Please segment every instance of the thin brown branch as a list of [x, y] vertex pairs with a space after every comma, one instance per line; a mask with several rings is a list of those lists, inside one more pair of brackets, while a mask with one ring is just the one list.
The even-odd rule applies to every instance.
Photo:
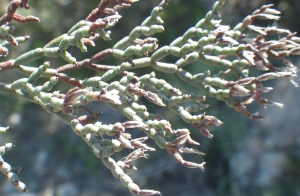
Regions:
[[0, 19], [0, 26], [5, 24], [5, 23], [9, 22], [13, 20], [15, 20], [19, 22], [23, 22], [32, 21], [39, 22], [39, 20], [37, 17], [31, 16], [27, 16], [25, 17], [18, 14], [15, 14], [16, 11], [19, 7], [29, 9], [29, 5], [27, 4], [28, 0], [12, 0], [9, 5], [7, 11], [7, 13], [3, 15]]

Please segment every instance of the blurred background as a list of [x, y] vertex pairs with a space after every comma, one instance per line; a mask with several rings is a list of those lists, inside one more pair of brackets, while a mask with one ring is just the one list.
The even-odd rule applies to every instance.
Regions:
[[[199, 169], [188, 169], [174, 162], [173, 158], [163, 150], [157, 148], [156, 152], [149, 152], [150, 156], [148, 160], [140, 159], [134, 163], [139, 171], [129, 174], [132, 178], [141, 188], [159, 190], [164, 196], [216, 196], [221, 195], [240, 196], [250, 196], [254, 195], [267, 196], [295, 195], [300, 196], [300, 169], [300, 128], [299, 119], [300, 115], [299, 88], [294, 87], [287, 79], [267, 84], [275, 89], [265, 97], [274, 101], [283, 103], [285, 107], [281, 109], [276, 107], [262, 108], [255, 105], [251, 108], [252, 112], [258, 111], [267, 118], [262, 121], [253, 121], [230, 109], [222, 102], [210, 98], [205, 102], [211, 105], [205, 112], [209, 115], [215, 115], [225, 124], [211, 130], [214, 135], [212, 139], [204, 138], [192, 127], [187, 127], [180, 119], [169, 112], [161, 109], [153, 111], [167, 117], [173, 127], [186, 127], [191, 129], [193, 139], [202, 144], [197, 148], [207, 154], [199, 158], [184, 156], [187, 160], [199, 162], [203, 160], [207, 163], [205, 173]], [[0, 145], [11, 142], [17, 146], [2, 158], [14, 167], [19, 166], [23, 168], [19, 176], [21, 180], [27, 184], [29, 191], [24, 194], [19, 193], [7, 180], [4, 175], [0, 175], [0, 195], [9, 196], [104, 196], [130, 196], [128, 189], [112, 176], [110, 172], [93, 153], [81, 138], [72, 133], [71, 128], [55, 117], [50, 115], [38, 106], [17, 98], [0, 94], [0, 124], [4, 126], [14, 126], [13, 131], [0, 137]], [[16, 29], [14, 36], [31, 35], [30, 40], [16, 48], [11, 48], [9, 56], [0, 60], [15, 59], [17, 55], [34, 48], [41, 47], [54, 38], [64, 33], [78, 21], [84, 19], [93, 8], [97, 7], [99, 1], [61, 0], [45, 1], [30, 0], [30, 10], [19, 9], [17, 13], [24, 15], [33, 15], [40, 18], [41, 23], [11, 23]], [[215, 1], [207, 0], [173, 0], [164, 12], [163, 16], [165, 32], [155, 35], [159, 40], [159, 46], [167, 45], [183, 33], [205, 15]], [[276, 23], [270, 22], [269, 26], [276, 25], [280, 28], [286, 28], [294, 32], [300, 32], [300, 0], [228, 0], [223, 12], [223, 24], [229, 24], [233, 26], [241, 21], [245, 17], [263, 4], [274, 4], [274, 7], [282, 12], [282, 19]], [[112, 30], [112, 40], [108, 42], [97, 40], [95, 48], [88, 47], [88, 54], [83, 54], [76, 48], [70, 47], [69, 52], [79, 60], [89, 57], [101, 50], [112, 46], [138, 25], [150, 14], [153, 7], [159, 4], [159, 0], [141, 0], [128, 8], [120, 11], [122, 18]], [[106, 123], [123, 122], [127, 120], [123, 116], [100, 103], [90, 106], [96, 110], [105, 113], [98, 119]], [[11, 82], [23, 76], [15, 72], [0, 72], [0, 82]], [[52, 67], [58, 67], [65, 64], [61, 59], [47, 59], [43, 58], [29, 64], [32, 66], [39, 66], [46, 60], [50, 61]], [[73, 76], [83, 78], [99, 75], [90, 70], [67, 72]], [[176, 86], [182, 88], [183, 84], [172, 75], [163, 75], [156, 72], [158, 77], [170, 81]], [[4, 14], [10, 1], [6, 0], [0, 2], [0, 14]], [[130, 152], [123, 149], [122, 153], [117, 153], [112, 157], [118, 161]], [[138, 70], [137, 75], [151, 73], [151, 69]], [[291, 57], [296, 66], [300, 66], [299, 59]], [[104, 62], [108, 64], [121, 63], [111, 59]], [[58, 85], [56, 88], [65, 92], [66, 87]], [[133, 130], [131, 134], [138, 136], [141, 131]], [[149, 140], [148, 145], [154, 147], [154, 143]]]

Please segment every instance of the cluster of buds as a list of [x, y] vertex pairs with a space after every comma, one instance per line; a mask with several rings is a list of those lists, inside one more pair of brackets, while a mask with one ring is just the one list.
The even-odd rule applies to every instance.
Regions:
[[[9, 182], [17, 188], [20, 192], [25, 193], [28, 189], [26, 185], [22, 182], [20, 181], [18, 176], [17, 174], [21, 171], [22, 167], [19, 166], [15, 168], [12, 168], [12, 167], [9, 163], [5, 162], [3, 158], [1, 157], [3, 156], [9, 151], [13, 149], [15, 146], [11, 143], [6, 143], [5, 145], [1, 146], [0, 147], [0, 172], [1, 172], [7, 177]], [[11, 127], [0, 127], [0, 135], [4, 134], [12, 129]]]
[[[205, 162], [195, 163], [183, 159], [182, 153], [190, 153], [200, 157], [205, 154], [194, 148], [187, 148], [184, 144], [195, 145], [201, 145], [192, 139], [190, 130], [183, 128], [174, 128], [163, 115], [148, 112], [147, 104], [151, 104], [168, 109], [182, 119], [185, 123], [193, 125], [204, 136], [210, 138], [214, 137], [207, 128], [214, 126], [219, 126], [223, 124], [218, 118], [198, 112], [210, 106], [204, 103], [208, 96], [223, 101], [230, 107], [247, 117], [256, 120], [264, 118], [257, 113], [250, 113], [246, 107], [256, 100], [263, 107], [271, 105], [283, 107], [282, 104], [263, 98], [261, 93], [266, 93], [274, 88], [262, 86], [265, 81], [274, 79], [287, 78], [296, 86], [294, 79], [298, 70], [287, 57], [300, 54], [300, 38], [290, 31], [273, 27], [259, 27], [252, 24], [254, 20], [278, 20], [280, 12], [271, 8], [273, 5], [266, 5], [255, 11], [234, 28], [221, 24], [220, 11], [227, 0], [221, 0], [216, 2], [206, 16], [167, 46], [158, 47], [158, 39], [151, 36], [164, 31], [162, 15], [170, 0], [162, 0], [160, 4], [153, 9], [151, 15], [143, 21], [141, 25], [134, 28], [131, 32], [112, 47], [96, 53], [89, 58], [79, 61], [67, 51], [70, 46], [78, 47], [82, 52], [87, 52], [87, 47], [95, 47], [95, 40], [100, 39], [104, 41], [110, 40], [111, 28], [122, 19], [119, 11], [137, 0], [101, 0], [98, 7], [89, 14], [86, 19], [78, 22], [68, 32], [46, 44], [43, 48], [36, 48], [13, 59], [0, 62], [0, 71], [15, 70], [27, 76], [10, 83], [0, 83], [0, 93], [11, 93], [37, 104], [50, 113], [57, 116], [70, 126], [76, 135], [80, 136], [91, 148], [94, 153], [121, 183], [127, 187], [131, 193], [141, 195], [159, 195], [160, 191], [141, 189], [132, 180], [127, 173], [137, 169], [131, 162], [140, 158], [147, 158], [146, 151], [155, 151], [155, 148], [149, 146], [145, 143], [148, 138], [154, 140], [158, 147], [164, 149], [173, 156], [176, 162], [188, 168], [199, 168], [204, 170]], [[7, 13], [0, 18], [0, 38], [5, 40], [0, 44], [0, 56], [6, 56], [9, 50], [7, 47], [29, 40], [28, 36], [16, 38], [12, 36], [14, 29], [9, 22], [13, 20], [20, 22], [39, 21], [36, 17], [30, 16], [24, 17], [15, 13], [19, 7], [28, 9], [27, 0], [13, 0], [10, 4]], [[101, 121], [101, 115], [106, 115], [100, 111], [94, 112], [87, 104], [92, 102], [103, 102], [113, 109], [123, 114], [129, 121], [110, 124]], [[189, 88], [181, 89], [162, 79], [157, 78], [155, 72], [161, 72], [167, 74], [176, 74], [185, 86], [189, 86], [199, 89], [199, 93], [190, 92]], [[65, 59], [66, 64], [53, 69], [48, 61], [37, 68], [30, 66], [31, 62], [43, 57]], [[187, 71], [186, 66], [195, 63], [220, 67], [218, 74], [208, 70], [202, 73], [191, 73]], [[88, 78], [72, 78], [66, 73], [71, 70], [77, 70], [87, 68], [102, 74]], [[110, 157], [124, 148], [132, 150], [131, 154], [117, 162]], [[148, 136], [135, 138], [126, 131], [129, 129], [139, 129]], [[104, 65], [98, 63], [108, 58], [113, 58], [123, 61], [117, 65]], [[69, 90], [67, 92], [53, 91], [52, 88], [59, 82], [65, 83]], [[155, 71], [138, 77], [134, 70], [150, 67]], [[23, 193], [26, 189], [22, 183], [16, 180], [12, 182]], [[42, 77], [49, 79], [42, 86], [34, 83]], [[269, 35], [280, 34], [282, 38], [278, 40], [270, 40]], [[274, 66], [269, 58], [278, 60], [283, 66]], [[17, 174], [14, 170], [7, 171], [2, 168], [4, 175]], [[170, 56], [177, 59], [175, 63], [164, 61]], [[253, 69], [260, 70], [260, 75], [251, 75]], [[87, 114], [79, 115], [78, 109]]]

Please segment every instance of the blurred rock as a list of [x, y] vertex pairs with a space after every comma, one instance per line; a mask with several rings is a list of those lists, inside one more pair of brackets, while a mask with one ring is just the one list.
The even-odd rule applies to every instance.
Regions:
[[76, 188], [75, 184], [67, 182], [68, 183], [64, 183], [58, 186], [56, 190], [56, 196], [77, 196], [79, 193], [77, 187]]
[[47, 172], [46, 165], [48, 157], [48, 152], [45, 150], [40, 150], [37, 154], [35, 160], [33, 167], [33, 168], [37, 174], [43, 175], [44, 174]]

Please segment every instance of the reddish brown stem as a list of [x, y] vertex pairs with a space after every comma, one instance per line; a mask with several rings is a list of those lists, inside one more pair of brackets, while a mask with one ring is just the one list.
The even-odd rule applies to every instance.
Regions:
[[114, 6], [119, 5], [121, 5], [117, 8], [120, 9], [124, 6], [122, 6], [124, 3], [125, 5], [128, 4], [128, 5], [133, 2], [130, 0], [101, 0], [101, 1], [98, 6], [99, 7], [95, 9], [87, 16], [88, 17], [84, 20], [93, 22], [96, 21], [101, 15], [102, 14], [111, 13], [113, 12], [109, 9], [106, 9], [106, 7], [110, 4]]
[[88, 67], [93, 70], [100, 72], [106, 72], [115, 68], [115, 66], [105, 65], [90, 64], [88, 64]]
[[87, 67], [91, 69], [96, 71], [105, 72], [114, 68], [114, 66], [104, 65], [98, 65], [93, 63], [101, 61], [103, 60], [111, 56], [112, 56], [112, 49], [106, 49], [96, 54], [90, 59], [86, 59], [76, 63], [77, 64], [68, 64], [57, 68], [57, 72], [63, 72], [71, 70], [81, 69], [82, 68]]
[[98, 8], [94, 9], [88, 16], [88, 17], [84, 20], [93, 22], [95, 21], [99, 18], [104, 11], [105, 9], [109, 4], [109, 0], [103, 0], [99, 3]]
[[75, 64], [67, 64], [56, 69], [58, 73], [59, 72], [63, 72], [67, 71], [72, 70], [80, 69], [88, 66], [89, 62], [88, 63], [88, 59], [85, 59], [85, 60], [78, 62]]
[[80, 80], [75, 79], [77, 78], [72, 78], [62, 73], [57, 73], [55, 76], [59, 77], [60, 80], [65, 83], [75, 87], [80, 87], [81, 89], [82, 85], [82, 81]]
[[15, 13], [18, 8], [19, 7], [29, 9], [28, 3], [27, 5], [28, 0], [12, 0], [9, 5], [7, 11], [7, 13], [3, 15], [0, 19], [0, 26], [5, 24], [6, 23], [12, 21], [10, 20], [15, 20], [19, 22], [34, 21], [39, 22], [39, 19], [33, 16], [26, 16], [26, 17], [16, 14]]
[[91, 63], [95, 63], [103, 60], [111, 56], [112, 56], [112, 49], [108, 49], [104, 50], [96, 54], [92, 57], [90, 58], [89, 62]]
[[1, 62], [0, 63], [0, 71], [10, 70], [14, 68], [14, 60], [7, 60], [9, 61]]

